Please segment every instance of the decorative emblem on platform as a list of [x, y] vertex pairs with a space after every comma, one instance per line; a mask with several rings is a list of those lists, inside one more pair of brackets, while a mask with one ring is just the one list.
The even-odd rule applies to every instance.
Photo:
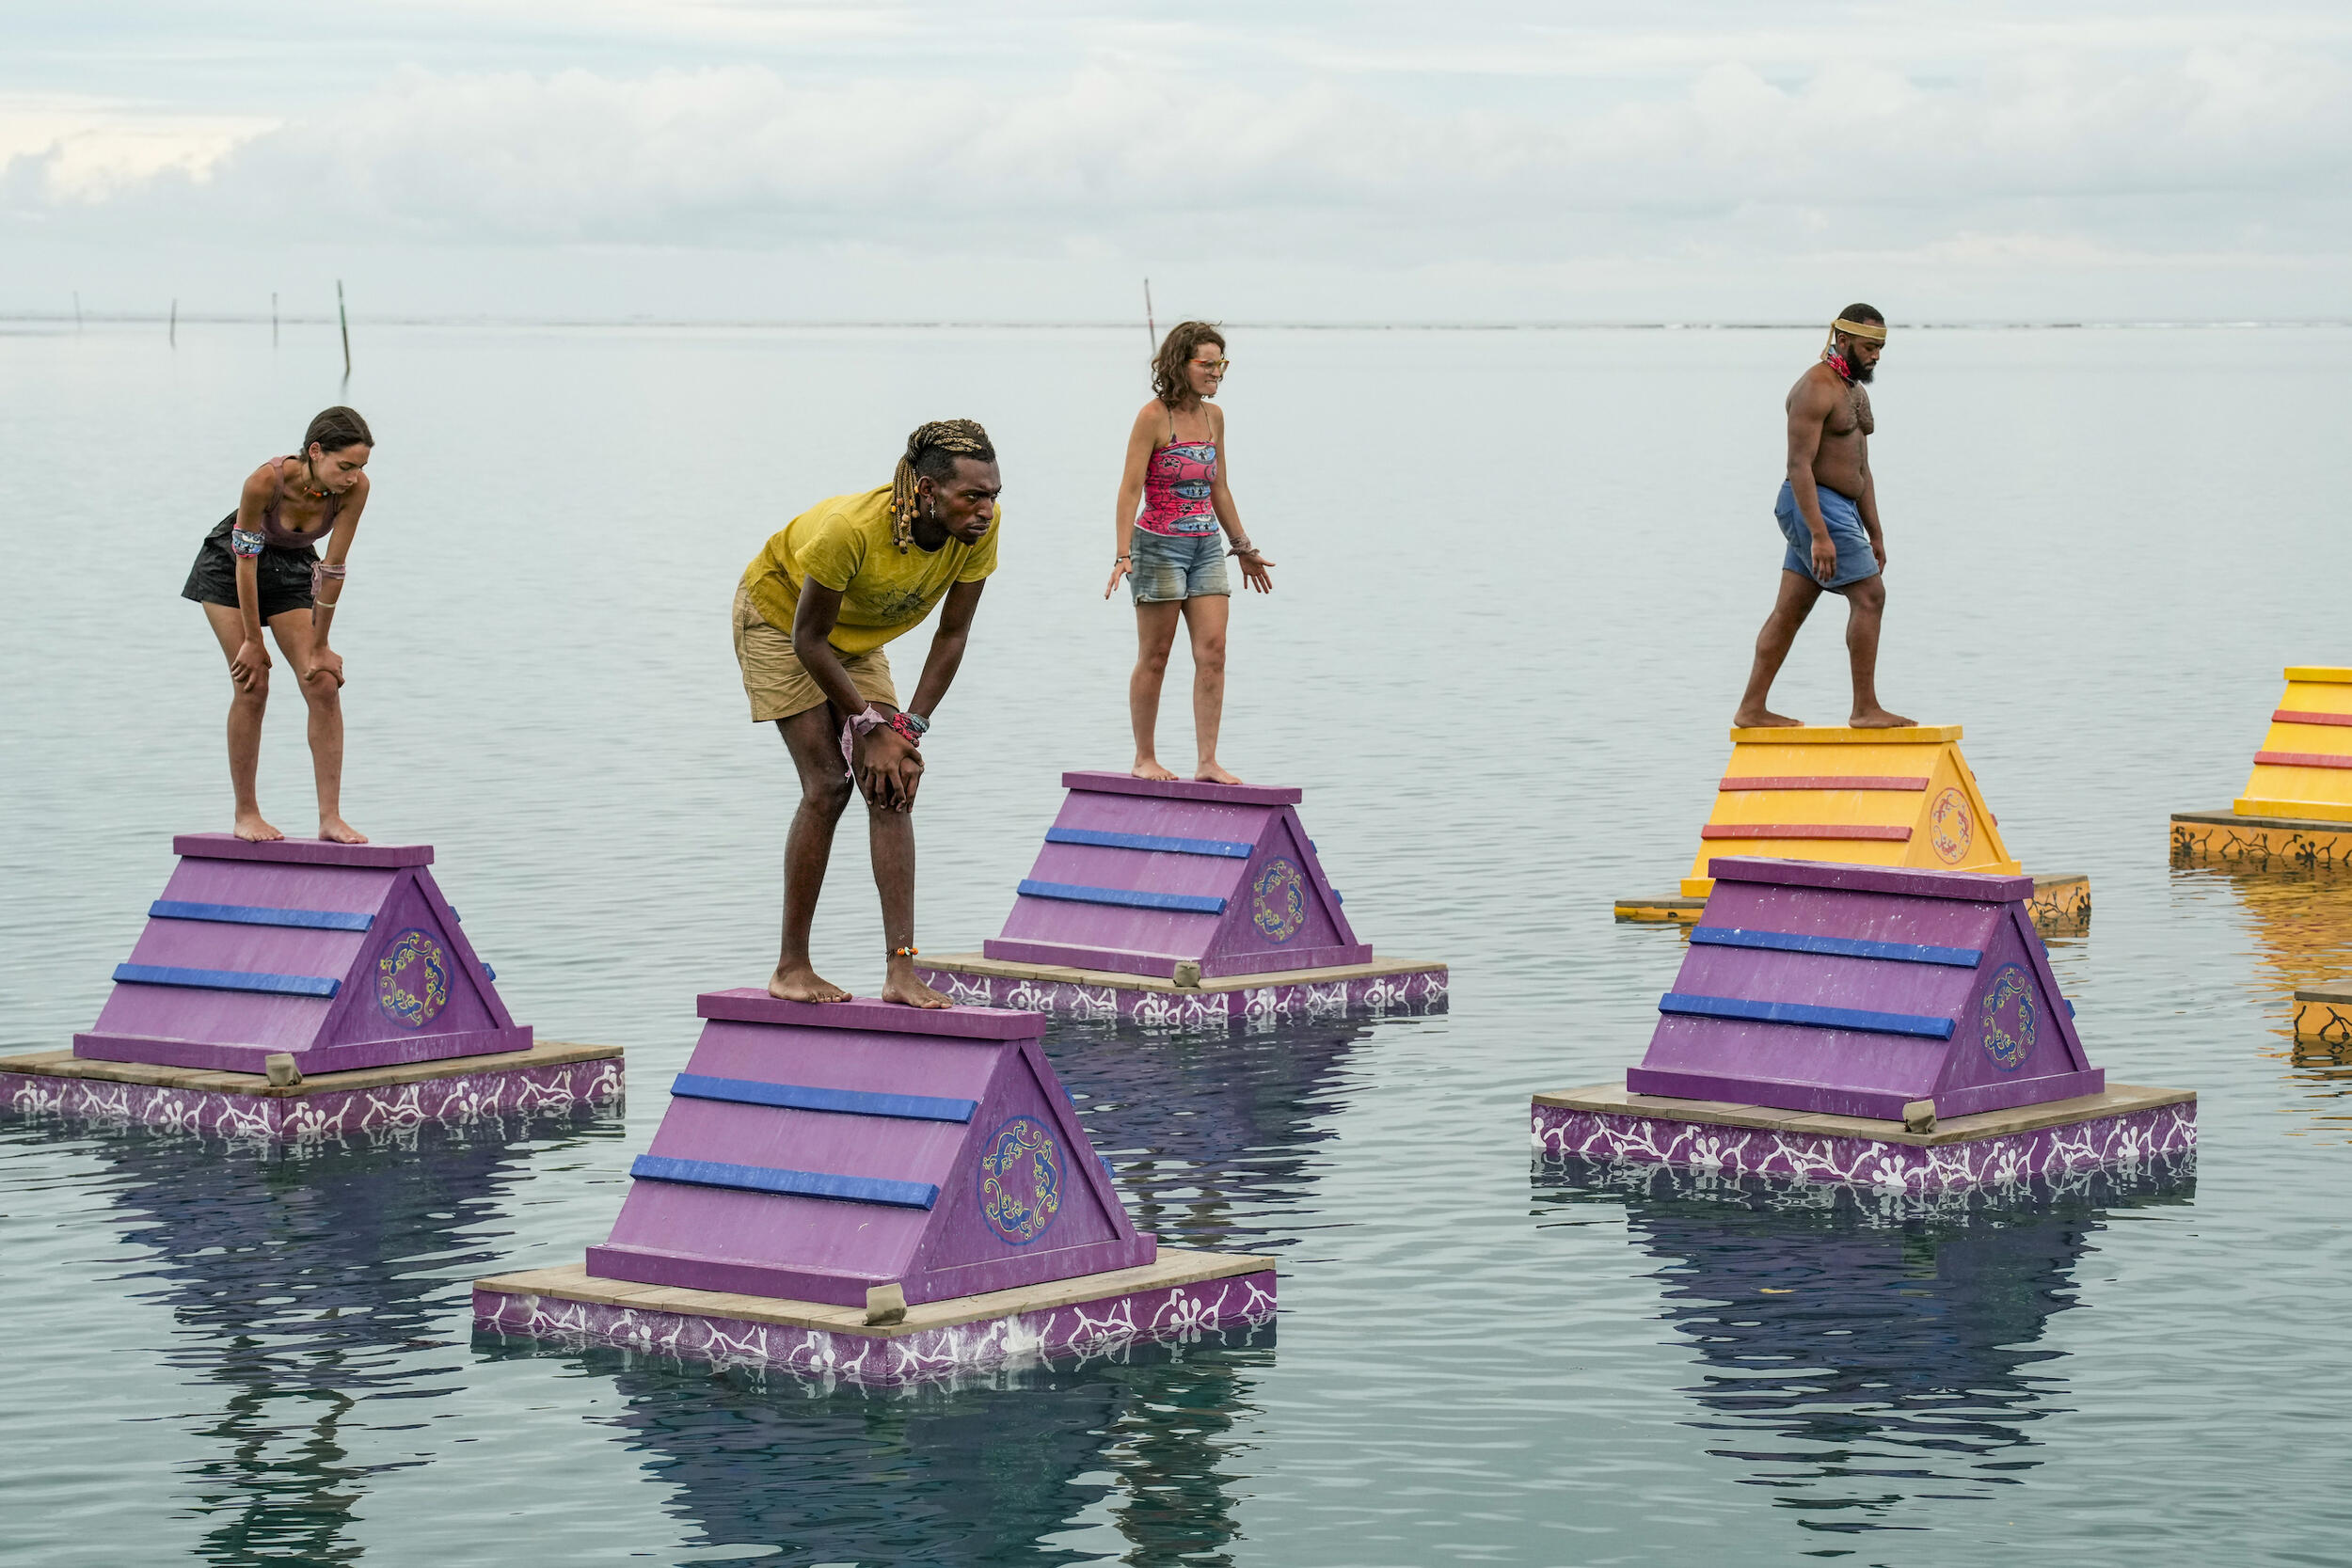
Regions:
[[1278, 857], [1269, 861], [1252, 883], [1252, 921], [1258, 930], [1272, 942], [1282, 943], [1295, 936], [1305, 924], [1307, 896], [1306, 882], [1300, 868], [1289, 859]]
[[1947, 863], [1957, 864], [1965, 857], [1973, 842], [1973, 821], [1965, 798], [1957, 787], [1947, 787], [1937, 796], [1931, 808], [1928, 826], [1931, 841], [1938, 857]]
[[983, 1147], [980, 1161], [980, 1205], [984, 1221], [1001, 1238], [1013, 1245], [1025, 1245], [1043, 1234], [1059, 1215], [1064, 1180], [1063, 1157], [1050, 1127], [1041, 1118], [1025, 1116], [1012, 1118], [993, 1133]]
[[395, 1023], [409, 1029], [421, 1028], [436, 1015], [449, 1000], [451, 965], [447, 951], [424, 930], [410, 928], [394, 935], [377, 962], [376, 992], [381, 1011]]
[[1981, 1043], [1998, 1069], [2005, 1072], [2016, 1070], [2028, 1057], [2035, 1042], [2037, 1019], [2032, 985], [2022, 966], [2009, 963], [1995, 973], [1979, 1006]]

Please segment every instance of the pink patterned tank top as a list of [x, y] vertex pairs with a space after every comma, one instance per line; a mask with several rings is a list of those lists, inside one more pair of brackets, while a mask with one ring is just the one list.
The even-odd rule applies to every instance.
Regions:
[[1215, 441], [1170, 443], [1154, 451], [1147, 466], [1144, 483], [1144, 505], [1135, 523], [1136, 528], [1165, 536], [1198, 536], [1218, 531], [1211, 492], [1216, 469], [1217, 451]]

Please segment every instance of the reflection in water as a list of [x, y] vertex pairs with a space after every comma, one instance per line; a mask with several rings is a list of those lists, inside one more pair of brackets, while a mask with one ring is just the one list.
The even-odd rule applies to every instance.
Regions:
[[588, 1136], [619, 1137], [620, 1122], [581, 1108], [575, 1117], [410, 1130], [381, 1143], [270, 1151], [182, 1135], [101, 1134], [46, 1125], [11, 1131], [11, 1142], [72, 1144], [112, 1170], [99, 1186], [129, 1216], [122, 1239], [154, 1256], [124, 1279], [127, 1293], [168, 1307], [181, 1330], [167, 1357], [193, 1387], [216, 1386], [219, 1407], [193, 1428], [210, 1455], [186, 1467], [197, 1513], [209, 1520], [199, 1549], [208, 1561], [344, 1564], [361, 1554], [349, 1530], [375, 1467], [353, 1464], [342, 1429], [368, 1398], [410, 1393], [458, 1365], [452, 1341], [430, 1337], [449, 1326], [453, 1281], [497, 1260], [491, 1219], [498, 1187], [514, 1179], [531, 1137], [564, 1133], [556, 1148]]
[[[738, 1370], [720, 1375], [600, 1348], [567, 1355], [577, 1367], [611, 1374], [627, 1405], [616, 1418], [652, 1474], [678, 1488], [667, 1508], [701, 1530], [709, 1548], [772, 1549], [777, 1564], [914, 1562], [1042, 1563], [1099, 1560], [1100, 1551], [1051, 1545], [1051, 1538], [1093, 1522], [1117, 1531], [1122, 1562], [1225, 1564], [1233, 1536], [1230, 1428], [1248, 1410], [1247, 1373], [1271, 1358], [1269, 1348], [1138, 1351], [1123, 1362], [1022, 1370], [951, 1387], [818, 1390], [791, 1378]], [[500, 1356], [535, 1353], [514, 1347], [485, 1352]]]
[[1839, 1532], [1908, 1528], [1899, 1511], [1914, 1498], [1988, 1497], [2038, 1463], [2031, 1425], [2056, 1412], [2066, 1381], [2045, 1366], [2062, 1353], [2037, 1345], [2051, 1316], [2077, 1306], [2071, 1290], [2075, 1265], [2115, 1212], [2190, 1201], [2195, 1179], [2173, 1164], [2123, 1179], [2095, 1172], [2004, 1198], [1891, 1196], [1836, 1187], [1726, 1181], [1685, 1171], [1569, 1161], [1548, 1163], [1536, 1176], [1537, 1213], [1556, 1219], [1580, 1205], [1622, 1205], [1632, 1239], [1661, 1262], [1665, 1320], [1698, 1349], [1706, 1375], [1686, 1392], [1701, 1409], [1692, 1425], [1723, 1437], [1708, 1452], [1741, 1465], [1748, 1483], [1774, 1489], [1807, 1528]]
[[[1338, 1019], [1212, 1032], [1151, 1032], [1126, 1022], [1063, 1022], [1048, 1033], [1046, 1051], [1073, 1098], [1099, 1152], [1111, 1160], [1136, 1226], [1172, 1243], [1185, 1246], [1279, 1249], [1295, 1242], [1296, 1210], [1318, 1167], [1312, 1148], [1330, 1138], [1348, 1086], [1344, 1070], [1359, 1045], [1384, 1025]], [[1266, 1220], [1283, 1214], [1279, 1229]]]
[[[616, 1351], [479, 1342], [485, 1356], [550, 1356], [612, 1377], [626, 1405], [616, 1420], [657, 1475], [679, 1488], [669, 1507], [702, 1531], [709, 1548], [773, 1549], [778, 1564], [875, 1562], [1035, 1563], [1098, 1560], [1098, 1542], [1053, 1545], [1053, 1538], [1094, 1527], [1115, 1532], [1119, 1560], [1137, 1564], [1228, 1564], [1240, 1465], [1235, 1424], [1251, 1414], [1254, 1374], [1273, 1357], [1271, 1325], [1180, 1346], [1140, 1346], [1102, 1361], [997, 1371], [954, 1386], [886, 1390], [830, 1387], [739, 1369], [713, 1377], [707, 1369]], [[1221, 1035], [1152, 1033], [1114, 1022], [1057, 1024], [1046, 1047], [1099, 1150], [1110, 1158], [1137, 1225], [1178, 1245], [1279, 1247], [1267, 1217], [1294, 1206], [1314, 1178], [1313, 1147], [1330, 1136], [1350, 1055], [1373, 1026], [1336, 1021]]]
[[2352, 1036], [2335, 1039], [2296, 1039], [2293, 1024], [2294, 991], [2352, 983], [2352, 874], [2343, 870], [2255, 872], [2177, 867], [2171, 872], [2176, 892], [2199, 893], [2222, 883], [2243, 914], [2251, 950], [2264, 968], [2248, 975], [2248, 990], [2277, 1022], [2274, 1031], [2283, 1043], [2265, 1053], [2293, 1061], [2286, 1082], [2301, 1091], [2317, 1119], [2352, 1133]]

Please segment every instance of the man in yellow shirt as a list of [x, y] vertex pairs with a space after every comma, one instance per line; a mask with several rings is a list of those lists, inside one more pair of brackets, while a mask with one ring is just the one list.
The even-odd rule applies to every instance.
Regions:
[[[957, 672], [985, 579], [997, 566], [996, 500], [1001, 484], [994, 451], [977, 422], [950, 420], [925, 424], [912, 433], [891, 485], [822, 501], [773, 536], [747, 566], [734, 600], [734, 641], [755, 722], [775, 721], [798, 770], [803, 796], [787, 834], [782, 951], [768, 991], [782, 999], [816, 1002], [848, 1001], [850, 993], [817, 975], [808, 958], [808, 938], [838, 818], [849, 801], [852, 779], [868, 804], [872, 859], [889, 953], [882, 1000], [944, 1008], [951, 1000], [917, 979], [914, 963], [914, 841], [910, 815], [923, 769], [918, 742]], [[882, 645], [918, 626], [944, 598], [945, 606], [911, 704], [900, 709]]]

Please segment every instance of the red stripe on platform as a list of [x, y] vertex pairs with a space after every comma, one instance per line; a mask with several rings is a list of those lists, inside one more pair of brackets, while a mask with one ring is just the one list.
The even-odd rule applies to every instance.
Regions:
[[2303, 724], [2352, 727], [2352, 713], [2328, 713], [2278, 709], [2271, 715], [2274, 721]]
[[2256, 753], [2254, 759], [2256, 765], [2352, 769], [2352, 755], [2274, 752], [2264, 751]]
[[1719, 782], [1719, 792], [1772, 790], [1841, 790], [1924, 792], [1931, 781], [1924, 777], [1877, 776], [1726, 776]]
[[1833, 840], [1863, 840], [1905, 842], [1912, 836], [1912, 828], [1820, 824], [1772, 825], [1709, 825], [1701, 827], [1702, 839]]

